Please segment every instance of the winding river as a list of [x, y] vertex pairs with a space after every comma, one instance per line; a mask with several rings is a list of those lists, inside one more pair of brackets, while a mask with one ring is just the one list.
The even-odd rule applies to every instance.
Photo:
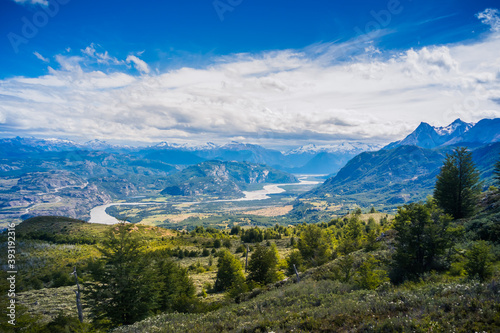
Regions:
[[[193, 204], [217, 202], [248, 201], [263, 200], [268, 199], [270, 194], [277, 194], [287, 191], [281, 187], [284, 186], [313, 185], [320, 183], [319, 181], [305, 180], [310, 176], [299, 176], [299, 183], [274, 184], [266, 185], [261, 190], [251, 191], [243, 191], [244, 197], [237, 199], [227, 199], [208, 201], [181, 202], [184, 204]], [[94, 207], [90, 212], [90, 223], [108, 224], [109, 225], [119, 223], [121, 222], [114, 217], [106, 213], [107, 207], [122, 205], [134, 205], [138, 206], [145, 205], [161, 205], [166, 203], [148, 202], [125, 202], [123, 203], [110, 203]]]

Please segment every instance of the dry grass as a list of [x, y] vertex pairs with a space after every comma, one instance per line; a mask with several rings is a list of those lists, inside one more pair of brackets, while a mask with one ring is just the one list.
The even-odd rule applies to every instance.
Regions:
[[[65, 315], [76, 317], [78, 316], [76, 305], [76, 299], [75, 294], [76, 286], [69, 286], [71, 287], [48, 288], [20, 293], [17, 295], [19, 303], [25, 306], [31, 315], [41, 315], [41, 323], [47, 323], [54, 319], [61, 312]], [[87, 321], [88, 315], [87, 311], [84, 309], [84, 320]]]
[[[394, 219], [394, 215], [389, 214], [385, 213], [370, 213], [366, 214], [363, 214], [359, 215], [359, 219], [365, 222], [368, 222], [369, 219], [372, 218], [378, 223], [381, 219], [387, 216], [387, 217], [389, 221], [393, 219]], [[344, 217], [350, 218], [354, 215], [353, 214], [349, 214]]]
[[272, 217], [285, 215], [293, 209], [293, 205], [286, 205], [288, 206], [278, 207], [272, 207], [266, 208], [250, 211], [243, 212], [243, 214], [255, 215], [260, 216]]

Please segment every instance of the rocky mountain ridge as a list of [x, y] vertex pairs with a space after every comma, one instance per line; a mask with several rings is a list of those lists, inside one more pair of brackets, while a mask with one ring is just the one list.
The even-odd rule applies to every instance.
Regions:
[[165, 195], [182, 196], [198, 196], [203, 195], [214, 196], [220, 199], [237, 198], [244, 196], [243, 191], [246, 184], [265, 183], [291, 183], [298, 182], [297, 178], [292, 175], [264, 165], [245, 162], [207, 161], [196, 165], [188, 167], [177, 173], [166, 178], [167, 186], [161, 193]]

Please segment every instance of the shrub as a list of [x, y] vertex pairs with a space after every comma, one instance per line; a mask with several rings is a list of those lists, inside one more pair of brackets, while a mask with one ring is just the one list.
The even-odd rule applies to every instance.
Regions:
[[286, 263], [286, 273], [289, 277], [295, 274], [294, 264], [298, 272], [302, 271], [303, 259], [301, 253], [297, 250], [293, 250], [289, 255], [287, 258]]
[[492, 260], [490, 250], [490, 246], [484, 241], [476, 241], [472, 246], [466, 254], [467, 261], [465, 265], [465, 269], [469, 277], [473, 278], [477, 278], [481, 281], [488, 279], [492, 274]]
[[376, 269], [376, 266], [379, 261], [370, 255], [366, 261], [360, 266], [356, 273], [355, 279], [356, 283], [360, 288], [372, 290], [376, 289], [380, 285], [385, 282], [389, 281], [386, 270]]

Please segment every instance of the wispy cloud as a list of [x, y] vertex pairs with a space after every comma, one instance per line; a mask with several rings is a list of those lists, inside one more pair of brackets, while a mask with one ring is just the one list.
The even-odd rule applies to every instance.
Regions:
[[[203, 68], [182, 68], [154, 75], [149, 65], [135, 53], [122, 60], [115, 58], [93, 43], [76, 55], [56, 55], [58, 68], [49, 68], [49, 74], [38, 78], [13, 78], [0, 81], [0, 120], [4, 133], [28, 132], [32, 135], [50, 135], [135, 141], [225, 141], [235, 138], [262, 143], [277, 142], [289, 144], [351, 139], [389, 141], [402, 137], [422, 120], [444, 126], [459, 117], [467, 121], [476, 121], [485, 117], [500, 117], [497, 101], [500, 97], [500, 64], [498, 34], [495, 30], [490, 36], [474, 43], [445, 45], [394, 52], [379, 50], [374, 39], [355, 46], [359, 39], [342, 43], [317, 44], [302, 50], [285, 50], [251, 54], [237, 54], [216, 59], [210, 66]], [[100, 61], [114, 70], [88, 70], [86, 65]], [[142, 75], [132, 75], [126, 64], [135, 66]]]
[[35, 51], [33, 54], [39, 59], [43, 61], [43, 62], [47, 62], [47, 63], [51, 61], [49, 59], [42, 56], [39, 52]]
[[484, 11], [477, 14], [476, 17], [481, 20], [482, 23], [490, 26], [492, 31], [496, 31], [496, 32], [500, 31], [500, 13], [498, 9], [495, 9], [489, 8], [484, 10]]
[[114, 65], [124, 64], [124, 61], [119, 61], [116, 57], [112, 57], [108, 54], [108, 50], [100, 53], [96, 51], [96, 46], [93, 42], [91, 45], [86, 47], [86, 48], [81, 50], [82, 53], [90, 58], [94, 59], [100, 64], [116, 64]]
[[129, 63], [133, 63], [136, 69], [142, 73], [148, 74], [150, 71], [149, 67], [146, 62], [133, 55], [129, 55], [128, 57], [127, 55], [126, 62]]
[[28, 4], [33, 5], [39, 5], [48, 6], [48, 0], [12, 0], [15, 2], [22, 5]]

